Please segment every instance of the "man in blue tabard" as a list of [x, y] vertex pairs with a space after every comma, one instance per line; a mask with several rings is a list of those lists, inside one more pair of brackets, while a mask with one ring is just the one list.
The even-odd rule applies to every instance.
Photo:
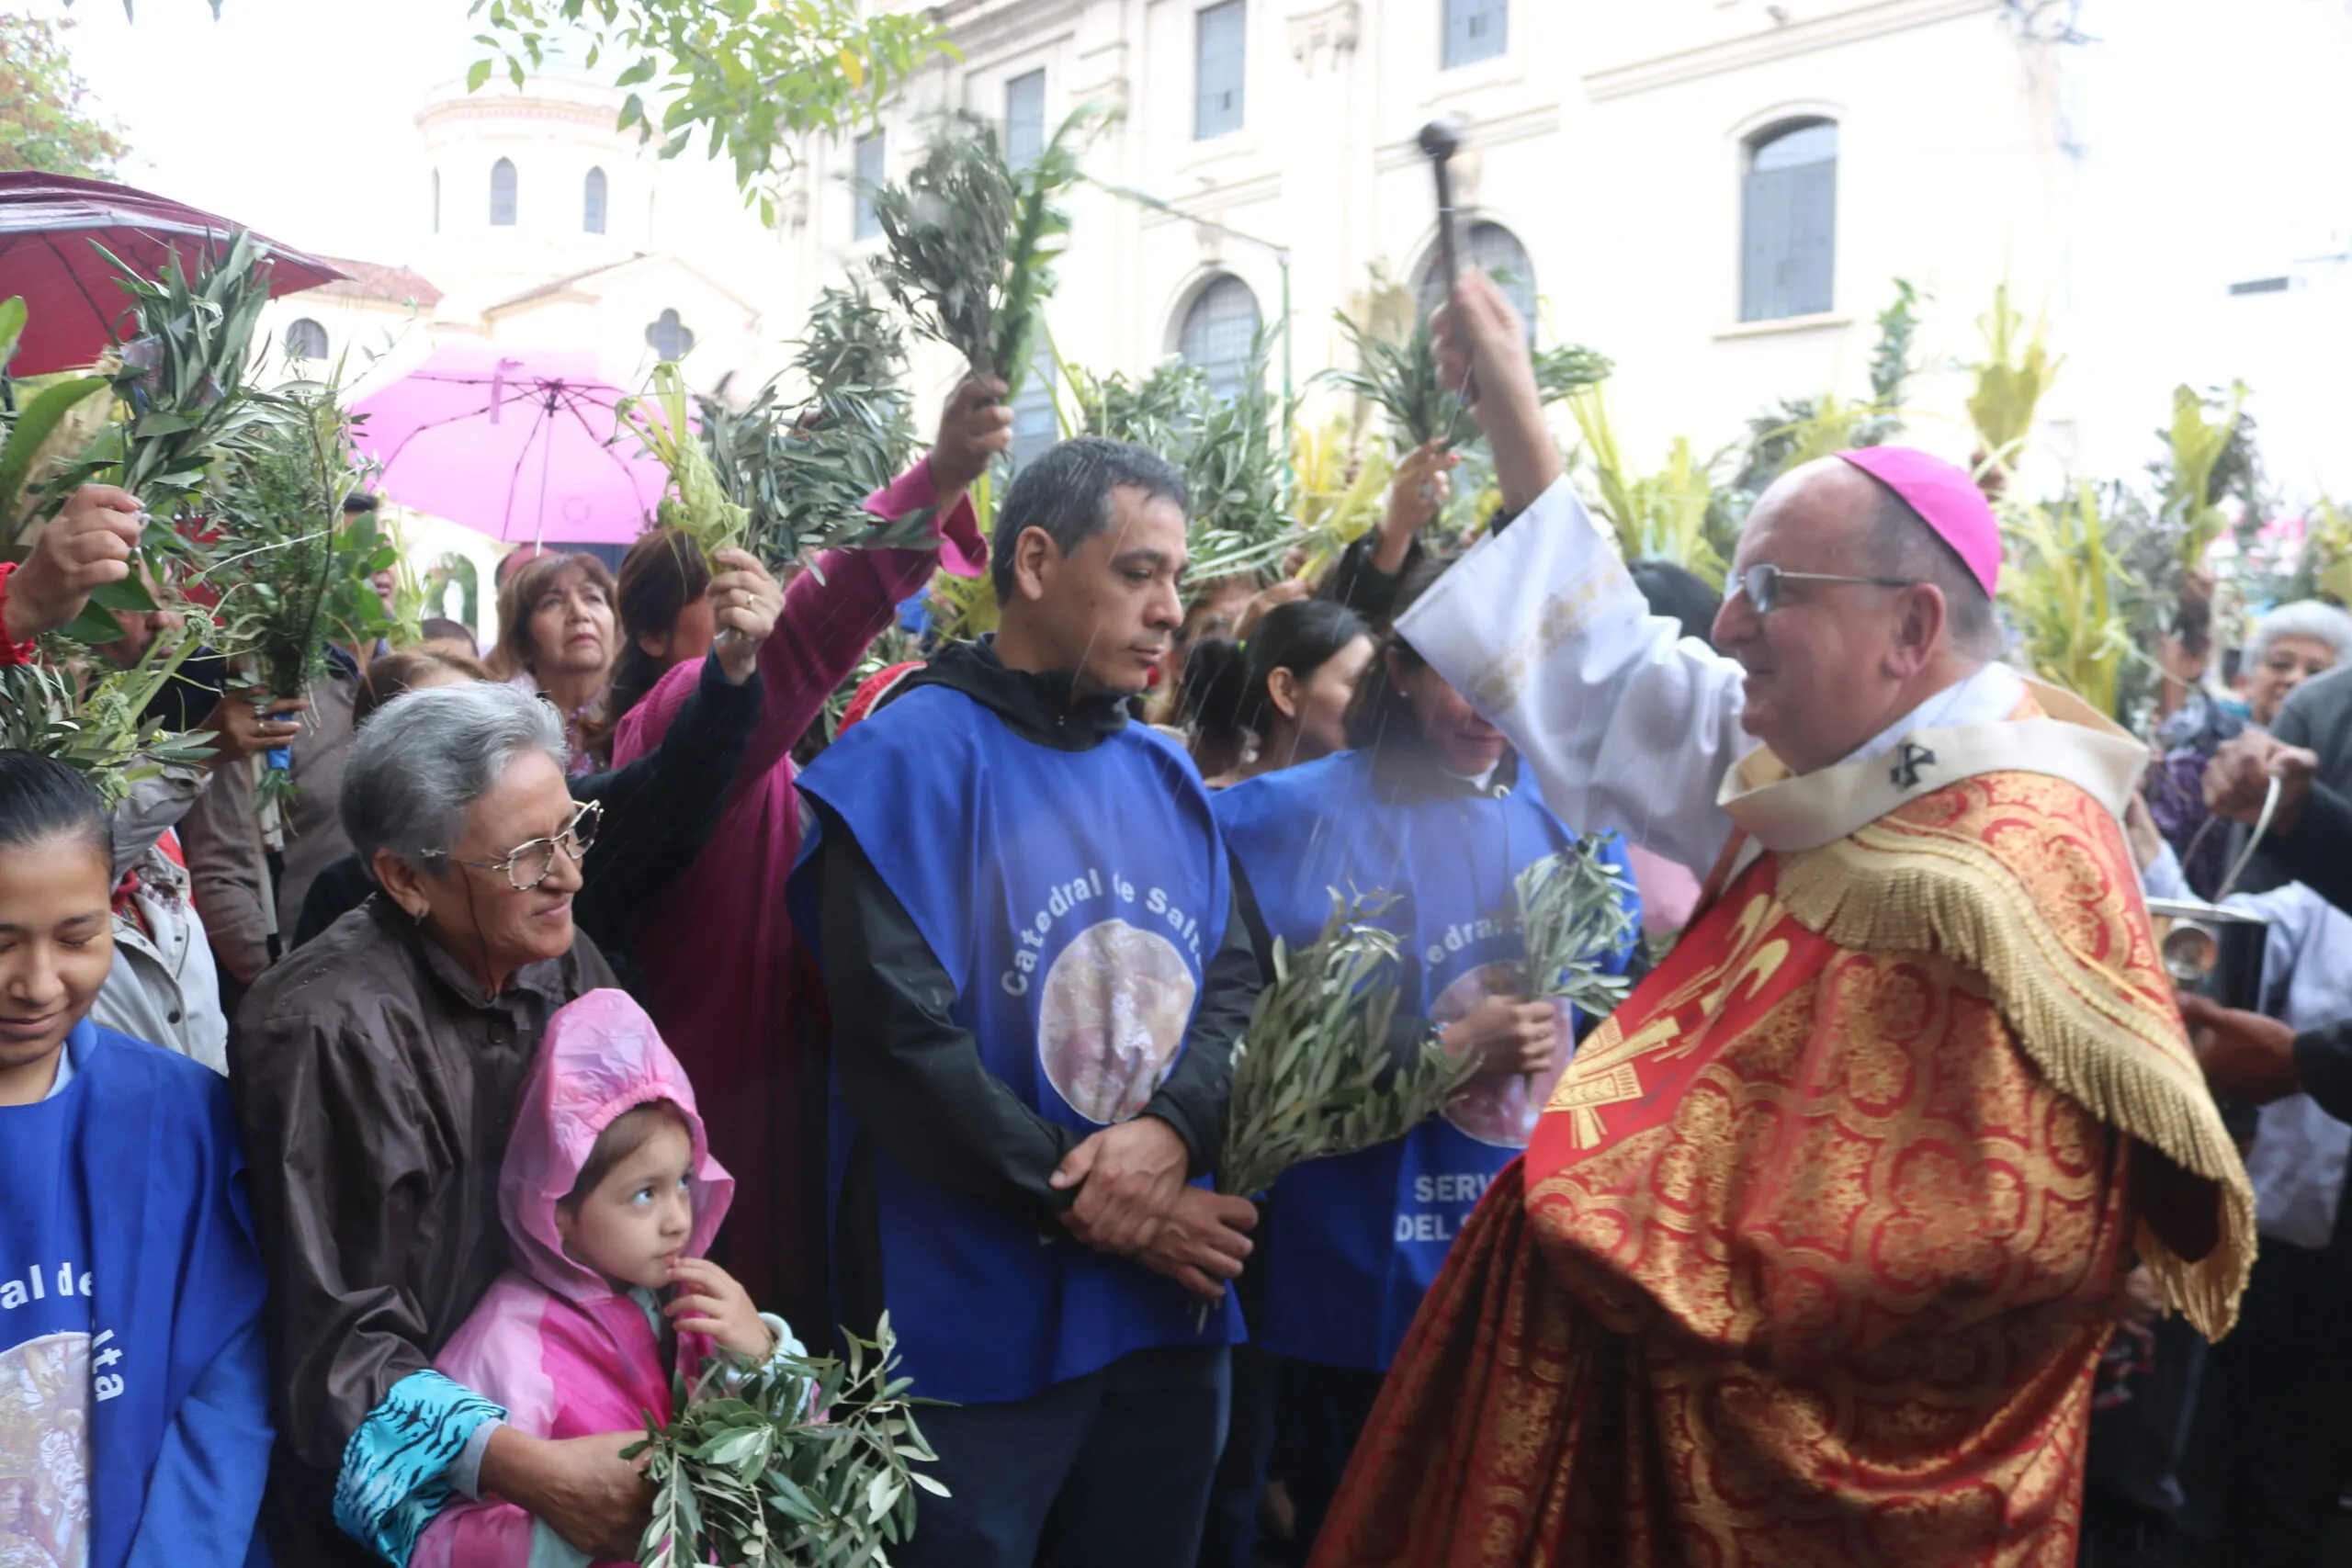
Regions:
[[1192, 1563], [1227, 1416], [1228, 1349], [1242, 1330], [1225, 1287], [1249, 1252], [1251, 1205], [1205, 1190], [1223, 1139], [1230, 1050], [1252, 1003], [1259, 975], [1205, 791], [1183, 751], [1127, 715], [1181, 624], [1187, 493], [1180, 472], [1138, 447], [1080, 437], [1030, 462], [1004, 496], [991, 554], [1002, 624], [992, 638], [944, 649], [887, 708], [844, 734], [800, 780], [812, 818], [794, 887], [799, 927], [816, 945], [834, 1023], [831, 1216], [835, 1290], [845, 1325], [863, 1332], [888, 1310], [918, 1393], [956, 1403], [922, 1417], [951, 1497], [922, 1496], [915, 1540], [892, 1557], [903, 1568], [1027, 1568], [1031, 1562], [1183, 1568]]

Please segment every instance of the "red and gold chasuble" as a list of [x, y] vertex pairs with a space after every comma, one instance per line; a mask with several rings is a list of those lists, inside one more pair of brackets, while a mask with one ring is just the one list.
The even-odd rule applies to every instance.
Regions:
[[[1577, 1052], [1512, 1183], [1506, 1172], [1463, 1234], [1399, 1354], [1314, 1559], [1315, 1566], [1566, 1564], [1769, 1568], [2073, 1563], [2092, 1377], [2134, 1248], [2200, 1328], [2225, 1331], [2253, 1247], [2250, 1190], [2187, 1050], [2120, 833], [2106, 805], [2061, 777], [1994, 771], [1928, 791], [1826, 846], [1762, 855], [1709, 907], [1668, 958]], [[2193, 1263], [2135, 1218], [2128, 1169], [2198, 1193], [2217, 1214]]]

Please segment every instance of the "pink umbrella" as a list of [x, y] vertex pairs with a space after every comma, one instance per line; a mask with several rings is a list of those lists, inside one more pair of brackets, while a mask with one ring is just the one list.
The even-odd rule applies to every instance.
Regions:
[[576, 544], [627, 544], [639, 536], [668, 484], [666, 472], [617, 418], [614, 406], [628, 394], [600, 376], [594, 354], [529, 351], [514, 355], [477, 341], [442, 345], [415, 372], [354, 404], [356, 446], [382, 462], [384, 492], [401, 505], [451, 520], [502, 540]]

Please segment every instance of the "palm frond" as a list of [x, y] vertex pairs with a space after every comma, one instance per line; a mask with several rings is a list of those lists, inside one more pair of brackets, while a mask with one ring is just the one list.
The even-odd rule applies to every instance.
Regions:
[[1070, 222], [1057, 202], [1078, 177], [1080, 149], [1105, 117], [1090, 104], [1066, 119], [1036, 158], [1017, 171], [1009, 164], [989, 121], [965, 111], [944, 122], [903, 185], [880, 186], [870, 197], [887, 248], [875, 267], [877, 282], [922, 332], [963, 355], [975, 376], [1002, 378], [1012, 396], [1018, 394], [1034, 357], [1043, 303], [1056, 287], [1054, 265], [1067, 242]]

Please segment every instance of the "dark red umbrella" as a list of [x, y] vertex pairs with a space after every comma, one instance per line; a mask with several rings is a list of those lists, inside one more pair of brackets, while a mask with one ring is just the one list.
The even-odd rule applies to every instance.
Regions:
[[[90, 243], [93, 240], [141, 275], [154, 278], [175, 250], [188, 262], [224, 244], [241, 225], [164, 197], [110, 183], [37, 172], [0, 173], [0, 299], [21, 295], [28, 306], [28, 320], [8, 371], [18, 376], [38, 375], [87, 365], [116, 342], [127, 308], [113, 269]], [[299, 291], [348, 276], [323, 262], [257, 235], [268, 250], [272, 296]]]

